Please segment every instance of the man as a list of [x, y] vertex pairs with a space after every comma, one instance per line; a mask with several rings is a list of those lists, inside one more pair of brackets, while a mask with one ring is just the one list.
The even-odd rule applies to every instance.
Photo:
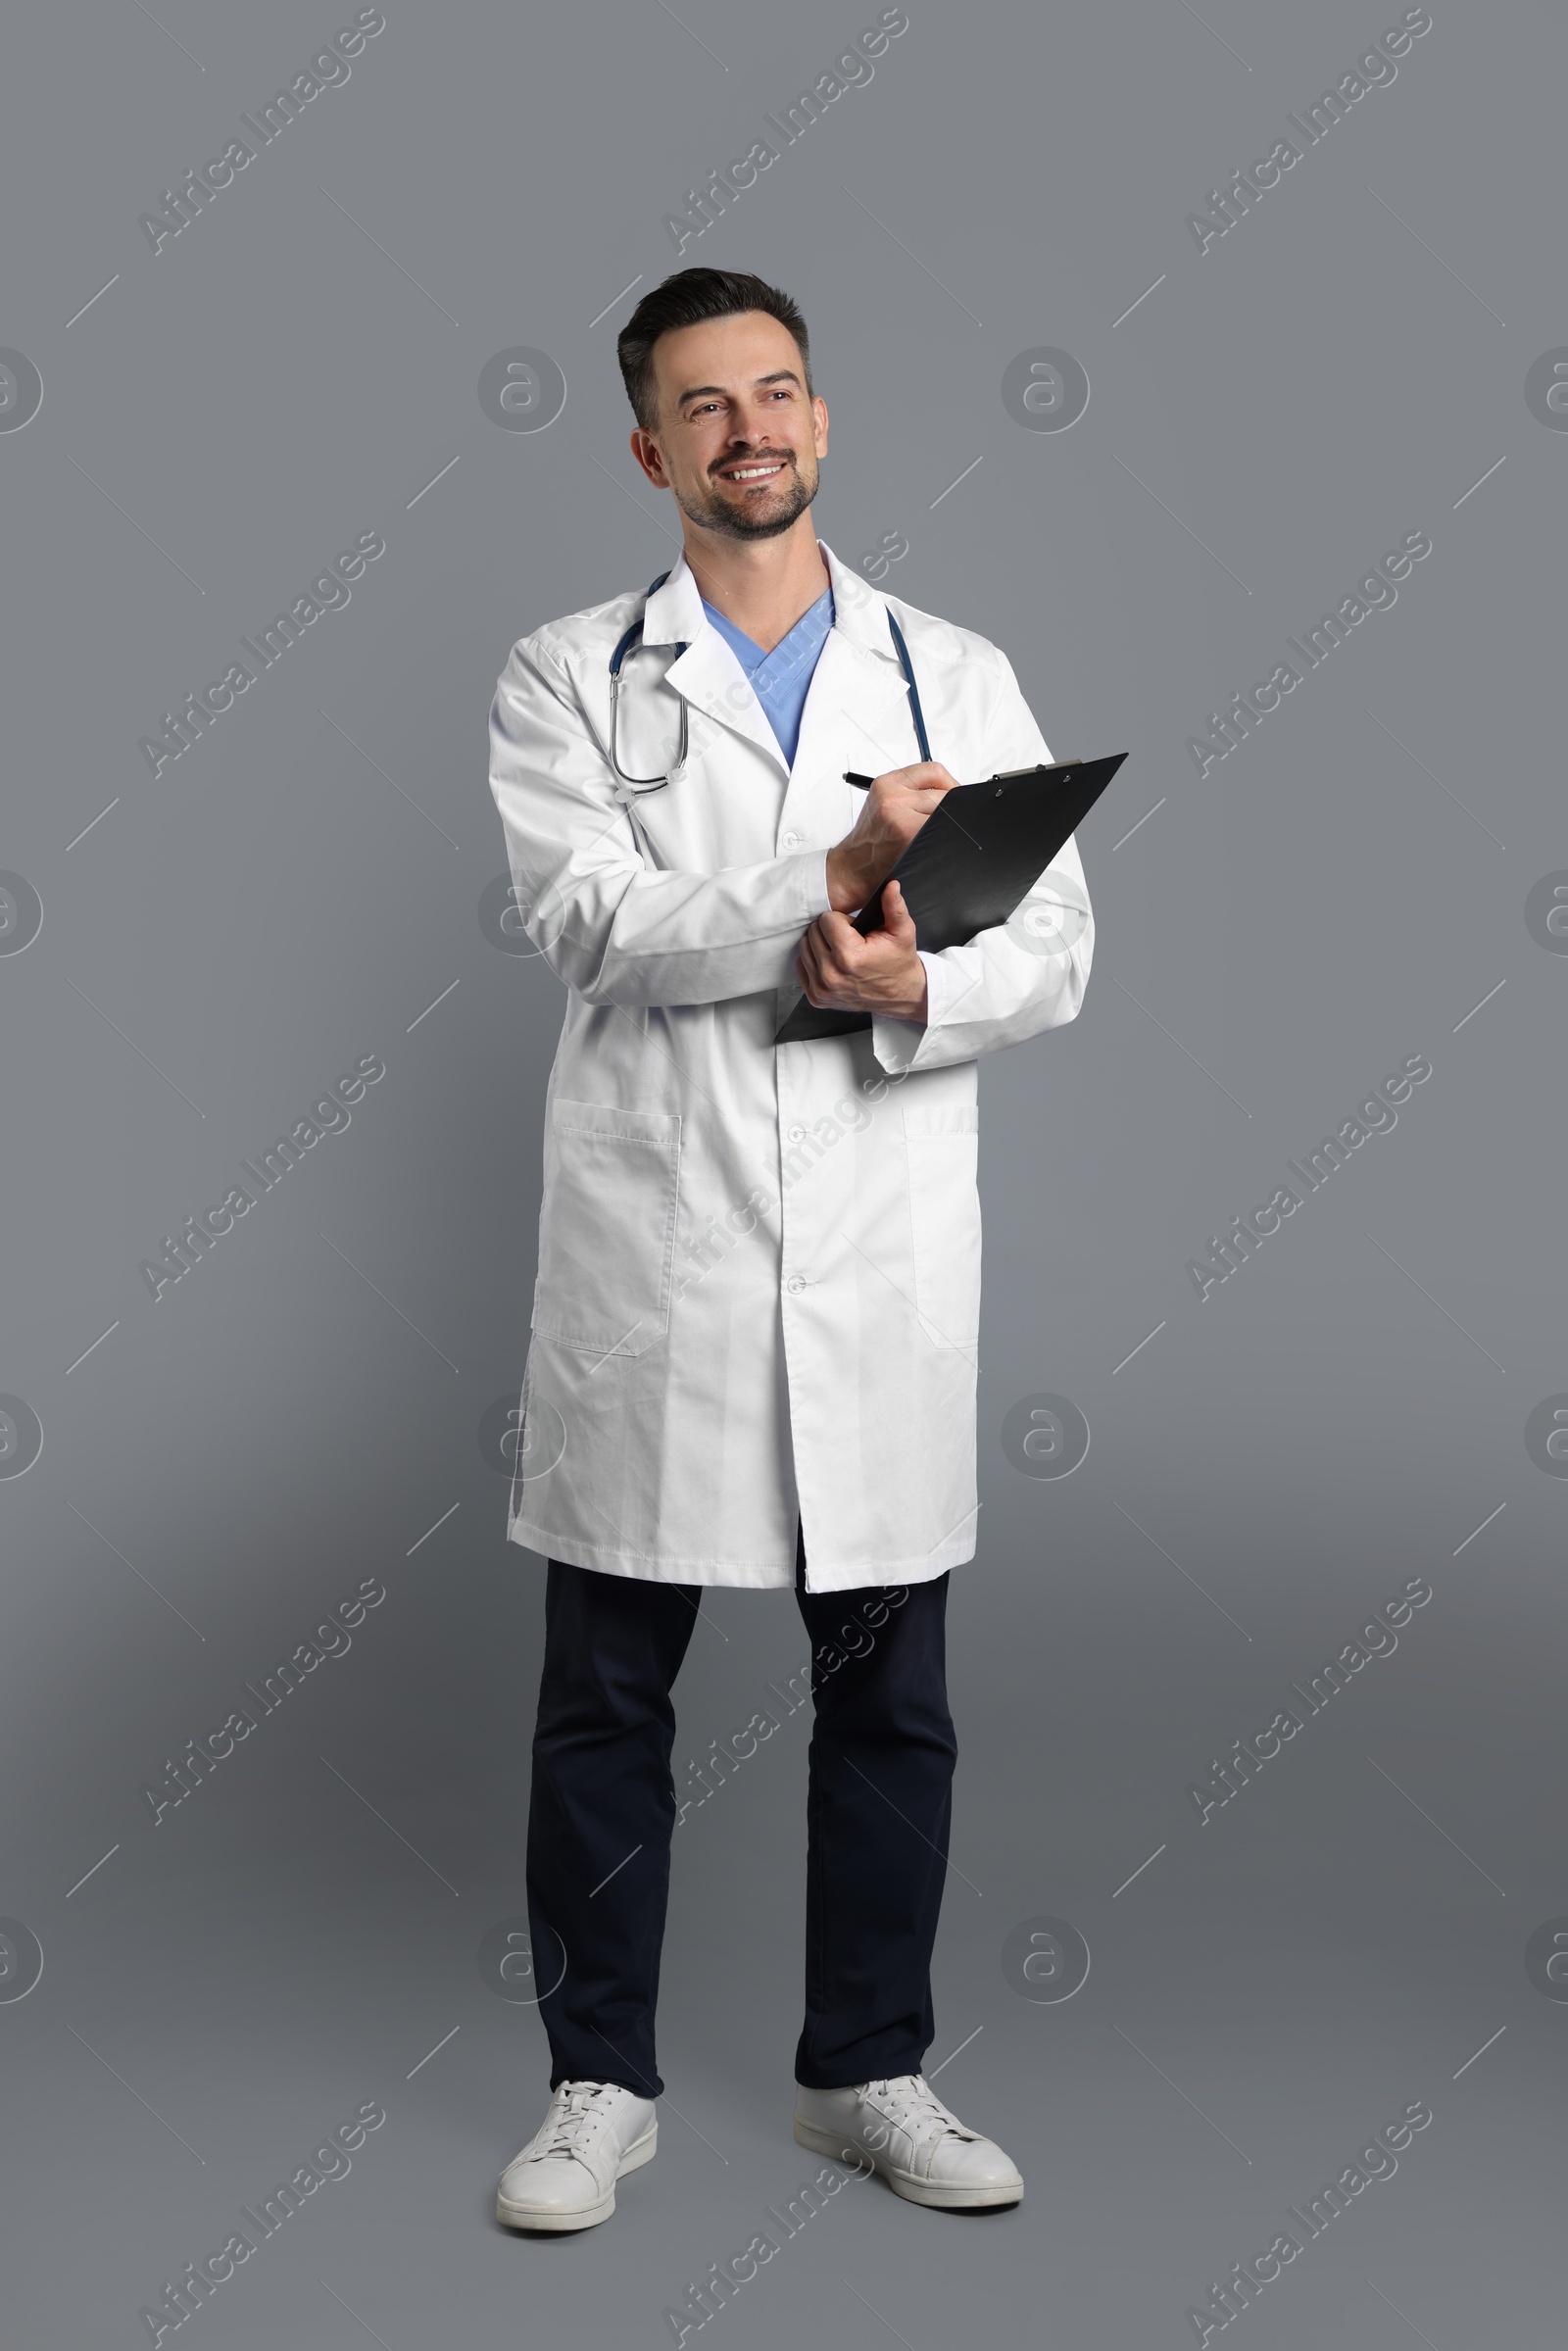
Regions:
[[[491, 780], [526, 930], [568, 991], [547, 1103], [538, 1268], [508, 1536], [550, 1560], [526, 1864], [531, 1944], [553, 2065], [547, 2121], [501, 2177], [497, 2216], [510, 2226], [564, 2231], [607, 2219], [618, 2178], [653, 2157], [657, 2139], [654, 2019], [674, 1817], [670, 1694], [705, 1585], [794, 1589], [813, 1645], [805, 2024], [796, 2055], [796, 2140], [874, 2167], [913, 2202], [956, 2208], [1016, 2203], [1024, 2184], [1007, 2155], [948, 2112], [918, 2070], [934, 2033], [929, 1970], [946, 1864], [955, 1742], [944, 1684], [948, 1571], [975, 1553], [975, 1394], [980, 1270], [975, 1060], [1075, 1017], [1089, 973], [1094, 930], [1072, 841], [1009, 925], [939, 954], [921, 954], [896, 883], [882, 892], [883, 927], [862, 938], [852, 925], [951, 785], [1050, 759], [1004, 657], [985, 640], [874, 591], [815, 537], [809, 517], [829, 430], [795, 303], [753, 275], [690, 268], [643, 298], [617, 342], [642, 474], [680, 514], [683, 553], [662, 583], [549, 624], [514, 646], [493, 702]], [[810, 1004], [865, 1016], [843, 1034], [775, 1046], [774, 1031], [803, 989]], [[1062, 900], [1077, 901], [1079, 929], [1053, 929]], [[846, 771], [875, 774], [862, 799]]]

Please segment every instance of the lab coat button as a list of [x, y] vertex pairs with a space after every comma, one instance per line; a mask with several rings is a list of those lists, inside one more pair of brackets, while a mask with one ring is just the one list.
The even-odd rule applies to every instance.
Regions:
[[788, 1130], [788, 1140], [798, 1143], [806, 1139], [806, 1128], [798, 1123], [791, 1126]]
[[788, 830], [783, 836], [783, 843], [786, 848], [794, 849], [800, 845], [801, 835], [796, 830]]
[[787, 1291], [793, 1294], [801, 1293], [807, 1286], [804, 1279], [796, 1274], [787, 1278], [785, 1286]]

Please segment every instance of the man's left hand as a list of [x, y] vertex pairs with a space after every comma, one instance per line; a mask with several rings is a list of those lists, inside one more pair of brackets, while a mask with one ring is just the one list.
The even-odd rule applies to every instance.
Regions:
[[883, 927], [862, 938], [844, 912], [828, 911], [819, 916], [802, 940], [796, 958], [797, 974], [812, 1006], [924, 1022], [927, 1012], [927, 978], [916, 949], [916, 932], [898, 882], [889, 880], [882, 889]]

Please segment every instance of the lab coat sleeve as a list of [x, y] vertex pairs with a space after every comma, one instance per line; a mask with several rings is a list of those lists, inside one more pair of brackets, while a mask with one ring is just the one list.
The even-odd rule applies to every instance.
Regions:
[[537, 640], [514, 646], [492, 705], [490, 785], [503, 821], [514, 882], [527, 934], [561, 979], [589, 1002], [628, 1006], [704, 1004], [794, 984], [793, 960], [801, 936], [830, 905], [823, 849], [711, 872], [656, 869], [643, 853], [631, 816], [616, 795], [608, 760], [565, 669]]
[[[1082, 1003], [1093, 955], [1094, 920], [1075, 839], [1070, 835], [1007, 925], [986, 929], [965, 945], [920, 955], [928, 976], [926, 1024], [877, 1017], [872, 1024], [873, 1053], [883, 1068], [895, 1073], [915, 1072], [964, 1062], [1073, 1020]], [[999, 685], [976, 772], [981, 775], [1051, 762], [1051, 756], [1004, 655], [991, 647]], [[1062, 903], [1077, 899], [1082, 918], [1061, 917]], [[1036, 902], [1047, 911], [1031, 926], [1027, 909]], [[1047, 952], [1057, 938], [1064, 943], [1058, 952]]]

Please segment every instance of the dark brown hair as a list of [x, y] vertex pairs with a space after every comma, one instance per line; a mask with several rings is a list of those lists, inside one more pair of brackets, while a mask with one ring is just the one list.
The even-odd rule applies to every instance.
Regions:
[[657, 423], [657, 388], [653, 361], [654, 344], [666, 332], [722, 318], [756, 312], [774, 318], [789, 331], [800, 349], [808, 395], [811, 394], [808, 341], [805, 319], [791, 296], [751, 273], [691, 267], [670, 276], [642, 298], [617, 339], [617, 356], [627, 394], [640, 427], [650, 431]]

